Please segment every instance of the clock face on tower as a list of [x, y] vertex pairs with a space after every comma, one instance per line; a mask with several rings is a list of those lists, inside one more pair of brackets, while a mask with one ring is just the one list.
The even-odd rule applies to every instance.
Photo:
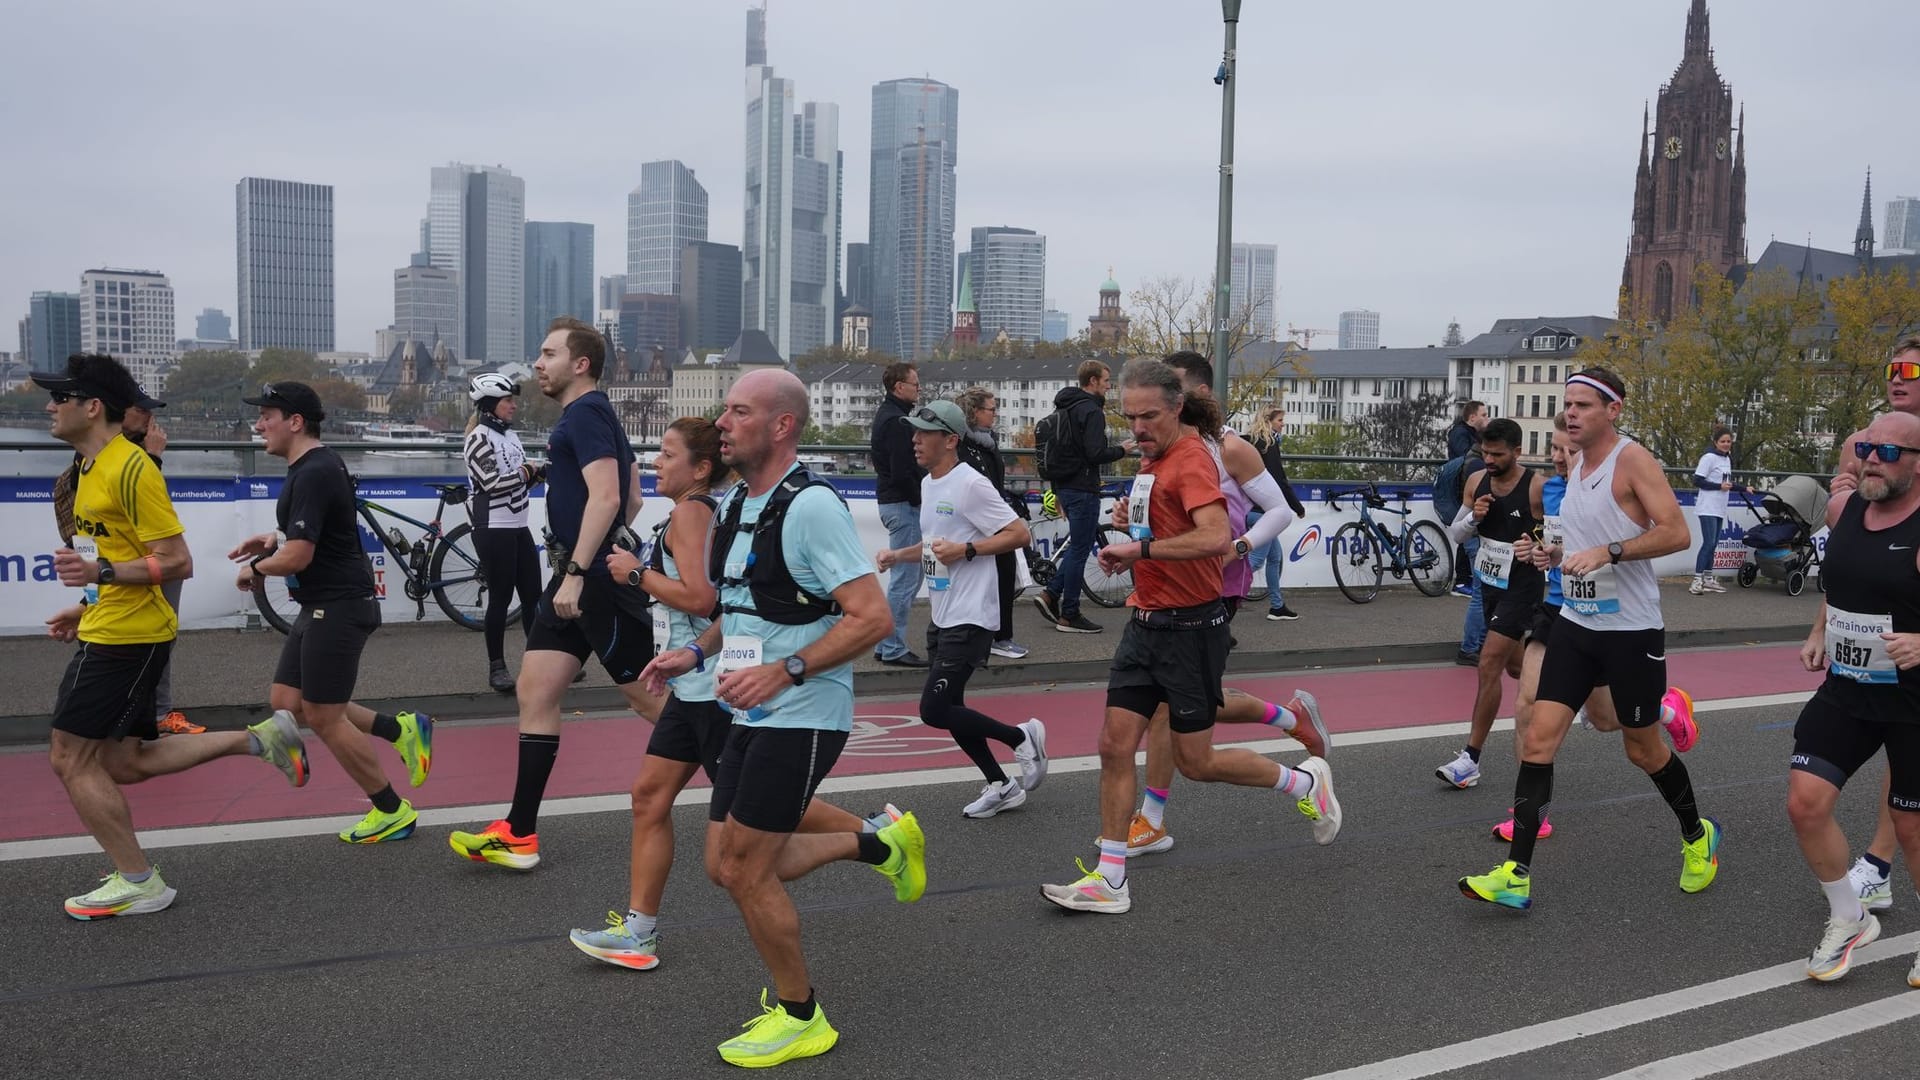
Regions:
[[1728, 141], [1724, 136], [1717, 140], [1715, 147], [1715, 153], [1717, 158], [1723, 160], [1727, 157], [1728, 151]]
[[1678, 135], [1669, 135], [1664, 143], [1663, 153], [1666, 158], [1670, 160], [1678, 159], [1682, 152], [1682, 143]]

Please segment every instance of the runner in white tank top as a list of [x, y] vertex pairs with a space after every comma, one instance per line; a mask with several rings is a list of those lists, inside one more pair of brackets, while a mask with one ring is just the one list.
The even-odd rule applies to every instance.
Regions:
[[[1563, 572], [1563, 617], [1590, 629], [1606, 631], [1663, 628], [1657, 578], [1652, 561], [1641, 559], [1602, 566], [1576, 580]], [[1596, 464], [1583, 454], [1570, 472], [1561, 508], [1567, 552], [1628, 542], [1645, 534], [1649, 530], [1628, 516], [1614, 497], [1613, 480], [1620, 455], [1636, 442], [1621, 435], [1610, 452]]]

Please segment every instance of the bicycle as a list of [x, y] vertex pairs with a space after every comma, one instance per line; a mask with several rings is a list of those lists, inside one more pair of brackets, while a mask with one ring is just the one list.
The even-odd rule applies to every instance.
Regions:
[[[439, 496], [432, 521], [422, 522], [356, 494], [355, 506], [364, 528], [377, 538], [394, 568], [403, 576], [403, 593], [417, 604], [416, 621], [424, 619], [426, 598], [429, 594], [453, 623], [474, 631], [484, 630], [488, 594], [480, 563], [469, 539], [471, 524], [465, 521], [443, 532], [441, 522], [447, 507], [465, 504], [470, 491], [465, 483], [428, 484]], [[300, 609], [288, 593], [285, 577], [269, 577], [253, 593], [263, 620], [283, 634], [288, 632]], [[410, 542], [397, 526], [383, 525], [378, 514], [425, 530]], [[506, 615], [510, 626], [518, 617], [517, 603]]]
[[[1330, 492], [1326, 502], [1337, 509], [1340, 499], [1356, 499], [1361, 519], [1344, 524], [1334, 533], [1329, 551], [1336, 582], [1347, 599], [1359, 605], [1373, 601], [1388, 571], [1397, 579], [1409, 579], [1422, 594], [1431, 597], [1443, 596], [1449, 589], [1452, 581], [1452, 546], [1442, 529], [1432, 521], [1412, 522], [1406, 491], [1397, 492], [1400, 508], [1392, 508], [1376, 483], [1369, 482], [1364, 487], [1345, 492]], [[1375, 510], [1402, 517], [1398, 534], [1372, 516]]]
[[[1094, 549], [1082, 569], [1083, 593], [1098, 606], [1112, 608], [1123, 607], [1134, 588], [1131, 568], [1110, 575], [1099, 566], [1098, 551], [1109, 544], [1126, 542], [1130, 539], [1125, 531], [1109, 524], [1101, 524], [1097, 526]], [[1063, 527], [1065, 520], [1050, 489], [1041, 501], [1041, 510], [1032, 523], [1033, 538], [1025, 551], [1029, 572], [1037, 586], [1045, 588], [1059, 571], [1058, 561], [1049, 554], [1065, 548], [1065, 535], [1054, 535], [1045, 540], [1040, 537], [1040, 527], [1057, 523]], [[1125, 498], [1129, 485], [1125, 482], [1111, 482], [1100, 486], [1102, 499]], [[1099, 519], [1104, 523], [1110, 517], [1104, 504]]]

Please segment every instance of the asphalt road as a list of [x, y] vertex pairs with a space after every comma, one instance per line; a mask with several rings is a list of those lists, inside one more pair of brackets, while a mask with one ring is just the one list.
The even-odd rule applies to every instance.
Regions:
[[[1270, 793], [1178, 782], [1168, 813], [1178, 846], [1133, 865], [1134, 910], [1126, 916], [1067, 915], [1039, 899], [1040, 882], [1070, 880], [1096, 829], [1095, 775], [1062, 770], [1021, 809], [981, 823], [958, 816], [977, 785], [891, 786], [837, 797], [858, 811], [890, 799], [919, 812], [930, 836], [931, 889], [919, 905], [897, 905], [886, 882], [861, 865], [828, 866], [796, 885], [817, 993], [843, 1038], [831, 1055], [782, 1067], [782, 1076], [898, 1078], [1205, 1076], [1313, 1077], [1486, 1037], [1508, 1055], [1433, 1075], [1594, 1078], [1906, 994], [1907, 957], [1874, 945], [1847, 980], [1823, 987], [1794, 979], [1708, 1007], [1654, 1015], [1613, 1030], [1585, 1017], [1559, 1029], [1599, 1033], [1561, 1040], [1519, 1030], [1804, 959], [1819, 935], [1825, 909], [1794, 844], [1782, 804], [1793, 704], [1704, 713], [1702, 744], [1687, 757], [1702, 808], [1726, 827], [1720, 880], [1697, 897], [1679, 893], [1680, 846], [1672, 816], [1611, 736], [1573, 731], [1561, 759], [1552, 816], [1558, 832], [1538, 848], [1533, 911], [1519, 914], [1462, 900], [1453, 882], [1504, 857], [1487, 830], [1504, 813], [1513, 773], [1506, 736], [1495, 734], [1481, 788], [1445, 790], [1431, 775], [1458, 739], [1389, 735], [1336, 747], [1333, 758], [1348, 823], [1335, 845], [1319, 849], [1291, 803]], [[0, 870], [2, 1077], [49, 1077], [105, 1068], [197, 1077], [670, 1077], [730, 1074], [712, 1049], [753, 1014], [765, 975], [726, 896], [704, 881], [697, 858], [704, 808], [677, 811], [682, 857], [667, 894], [661, 967], [641, 974], [595, 964], [564, 941], [569, 925], [595, 925], [625, 898], [626, 814], [551, 817], [541, 825], [544, 865], [523, 876], [457, 859], [436, 826], [403, 843], [358, 848], [311, 836], [166, 850], [159, 861], [182, 898], [164, 914], [85, 925], [65, 919], [57, 903], [105, 870], [99, 855], [15, 861]], [[1776, 1080], [1844, 1074], [1906, 1076], [1920, 1035], [1911, 1018], [1725, 1074]], [[1859, 839], [1871, 828], [1876, 783], [1862, 782], [1843, 799], [1843, 824]], [[1909, 934], [1920, 920], [1911, 880], [1899, 869], [1887, 938]]]

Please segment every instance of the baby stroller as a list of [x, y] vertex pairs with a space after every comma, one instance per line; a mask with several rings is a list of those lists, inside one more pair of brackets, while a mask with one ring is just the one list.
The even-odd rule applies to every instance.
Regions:
[[[1785, 479], [1771, 491], [1765, 493], [1756, 512], [1761, 521], [1744, 533], [1743, 542], [1751, 551], [1751, 558], [1740, 566], [1737, 579], [1741, 587], [1751, 587], [1759, 577], [1784, 582], [1788, 596], [1802, 593], [1809, 571], [1820, 568], [1820, 558], [1812, 539], [1816, 522], [1824, 524], [1828, 496], [1823, 486], [1808, 476], [1795, 476]], [[1815, 585], [1824, 592], [1824, 574], [1819, 575]], [[1754, 509], [1750, 498], [1746, 499], [1749, 510]]]

